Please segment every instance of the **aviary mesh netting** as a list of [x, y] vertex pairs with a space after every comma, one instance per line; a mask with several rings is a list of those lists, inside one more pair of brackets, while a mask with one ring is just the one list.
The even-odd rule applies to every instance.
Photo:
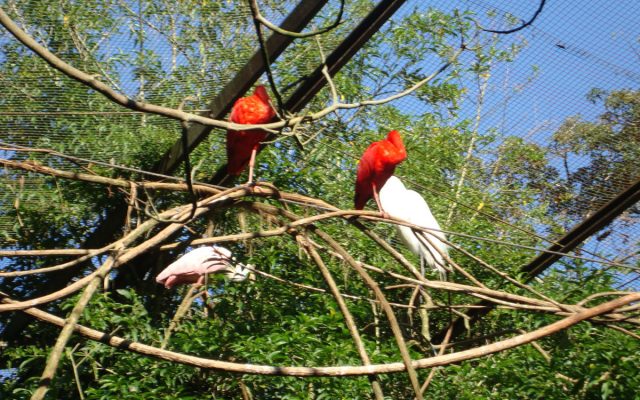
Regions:
[[[306, 390], [311, 398], [335, 395], [407, 398], [445, 391], [449, 367], [462, 371], [482, 356], [515, 348], [530, 348], [544, 359], [550, 357], [538, 341], [587, 319], [597, 328], [638, 340], [639, 207], [632, 201], [568, 251], [552, 247], [582, 224], [637, 193], [640, 170], [639, 32], [633, 16], [640, 14], [640, 3], [595, 1], [587, 7], [545, 1], [508, 5], [493, 1], [245, 1], [96, 0], [79, 2], [3, 1], [0, 64], [0, 247], [0, 329], [5, 350], [5, 385], [42, 399], [47, 391], [62, 398], [95, 394], [120, 375], [122, 366], [104, 364], [109, 356], [143, 368], [129, 372], [156, 381], [161, 371], [190, 383], [199, 370], [216, 397], [283, 398], [286, 390]], [[429, 241], [434, 231], [382, 215], [371, 201], [369, 211], [352, 210], [356, 165], [366, 147], [393, 129], [401, 132], [409, 156], [394, 173], [426, 199], [447, 236], [449, 273], [443, 282], [434, 271], [420, 269], [420, 261], [396, 236], [394, 225], [410, 226]], [[255, 187], [225, 177], [225, 136], [231, 104], [257, 83], [266, 86], [279, 116], [257, 158]], [[184, 287], [167, 291], [153, 280], [159, 271], [191, 248], [213, 244], [225, 245], [251, 272], [243, 283], [211, 275], [204, 288]], [[294, 13], [309, 20], [300, 28], [309, 35], [272, 32]], [[526, 269], [546, 254], [558, 258], [541, 269]], [[272, 34], [284, 42], [282, 54], [273, 54]], [[579, 392], [578, 377], [557, 384]], [[175, 161], [175, 152], [188, 153], [188, 163]], [[29, 358], [29, 345], [48, 349]], [[186, 148], [183, 135], [201, 135]], [[147, 393], [164, 396], [162, 383]], [[443, 376], [432, 383], [438, 366]]]

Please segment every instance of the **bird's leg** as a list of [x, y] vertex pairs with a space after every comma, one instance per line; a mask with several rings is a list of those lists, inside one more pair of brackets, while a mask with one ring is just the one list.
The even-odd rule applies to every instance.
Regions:
[[208, 287], [207, 283], [208, 279], [207, 280], [208, 275], [206, 273], [202, 275], [201, 275], [196, 283], [194, 283], [193, 287], [198, 287], [204, 285], [204, 290], [202, 293], [201, 298], [203, 302], [204, 308], [203, 312], [204, 310], [205, 317], [208, 317]]
[[253, 181], [253, 171], [255, 163], [255, 160], [257, 152], [257, 148], [255, 146], [252, 150], [249, 163], [249, 176], [246, 185], [252, 188], [255, 184]]
[[377, 204], [379, 210], [382, 214], [382, 217], [386, 219], [390, 217], [390, 216], [383, 208], [380, 201], [377, 188], [375, 182], [372, 182], [372, 189], [374, 198]]

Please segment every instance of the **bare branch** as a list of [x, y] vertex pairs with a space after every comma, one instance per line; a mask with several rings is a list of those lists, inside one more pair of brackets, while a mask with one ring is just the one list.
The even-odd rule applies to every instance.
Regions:
[[191, 123], [197, 123], [208, 126], [241, 131], [242, 130], [261, 129], [274, 134], [278, 134], [277, 129], [287, 126], [293, 126], [302, 121], [311, 121], [319, 119], [339, 109], [350, 109], [383, 104], [407, 96], [433, 79], [448, 68], [458, 57], [462, 53], [463, 48], [458, 49], [449, 59], [450, 60], [433, 73], [402, 92], [382, 99], [361, 101], [356, 103], [338, 103], [317, 112], [302, 116], [295, 117], [272, 123], [256, 125], [240, 124], [218, 120], [170, 108], [134, 100], [117, 92], [94, 77], [66, 63], [37, 42], [13, 22], [7, 14], [0, 8], [0, 23], [21, 42], [37, 54], [51, 66], [73, 79], [95, 90], [117, 104], [130, 109], [163, 116], [173, 119]]
[[340, 7], [335, 21], [327, 27], [316, 30], [312, 32], [305, 33], [301, 33], [285, 30], [272, 23], [265, 18], [261, 14], [256, 0], [249, 0], [250, 5], [254, 14], [254, 18], [263, 25], [269, 29], [282, 35], [298, 38], [305, 38], [326, 33], [334, 29], [342, 23], [342, 18], [345, 0], [340, 0]]
[[[98, 341], [113, 347], [174, 362], [206, 369], [226, 371], [232, 373], [285, 376], [358, 376], [404, 372], [406, 369], [404, 364], [400, 362], [367, 366], [307, 367], [272, 366], [238, 363], [203, 358], [169, 351], [128, 340], [77, 324], [74, 331], [92, 340]], [[482, 357], [517, 347], [548, 336], [582, 322], [613, 311], [617, 308], [633, 302], [640, 301], [640, 293], [633, 293], [572, 315], [556, 322], [533, 331], [504, 340], [472, 349], [445, 355], [414, 360], [412, 366], [418, 369], [449, 365], [463, 361]], [[59, 326], [64, 326], [64, 319], [32, 307], [22, 311], [40, 320]], [[4, 298], [1, 302], [12, 303], [10, 299]]]
[[[345, 321], [361, 359], [364, 366], [371, 365], [371, 362], [358, 331], [355, 321], [346, 304], [329, 270], [318, 253], [313, 247], [309, 247], [308, 250], [319, 269], [325, 281], [329, 287], [344, 317]], [[379, 380], [373, 374], [371, 381], [372, 389], [377, 400], [382, 400], [384, 397]]]
[[101, 272], [93, 277], [91, 281], [82, 294], [65, 322], [56, 342], [50, 353], [44, 370], [41, 376], [39, 386], [33, 394], [31, 400], [42, 400], [48, 390], [49, 386], [52, 382], [60, 360], [67, 343], [77, 324], [85, 308], [97, 289], [102, 280], [114, 265], [116, 257], [112, 257], [104, 264], [108, 267], [101, 268]]
[[533, 23], [538, 16], [542, 11], [547, 0], [540, 0], [540, 4], [539, 4], [538, 8], [530, 20], [525, 22], [523, 19], [522, 24], [515, 28], [507, 30], [493, 30], [480, 27], [480, 29], [486, 32], [500, 34], [509, 34], [514, 33], [525, 28]]

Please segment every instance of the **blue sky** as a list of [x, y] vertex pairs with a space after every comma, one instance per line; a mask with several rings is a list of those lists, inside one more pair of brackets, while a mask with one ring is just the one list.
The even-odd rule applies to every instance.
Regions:
[[[539, 65], [539, 76], [524, 90], [514, 97], [506, 109], [506, 129], [519, 131], [520, 135], [529, 133], [540, 126], [549, 126], [532, 135], [532, 140], [545, 137], [544, 132], [548, 132], [568, 116], [579, 114], [588, 119], [593, 119], [603, 108], [587, 102], [585, 96], [593, 88], [602, 88], [607, 90], [627, 88], [636, 89], [640, 86], [640, 59], [634, 54], [633, 49], [640, 52], [638, 41], [640, 34], [640, 2], [627, 0], [613, 2], [601, 0], [589, 1], [557, 1], [548, 1], [543, 11], [531, 27], [517, 33], [529, 43], [514, 64], [501, 69], [503, 74], [511, 73], [510, 78], [515, 82], [522, 81], [530, 65]], [[538, 1], [512, 2], [489, 0], [464, 0], [472, 9], [480, 11], [486, 6], [496, 6], [525, 19], [530, 18], [537, 7]], [[485, 120], [486, 126], [495, 124], [497, 119], [489, 118]], [[495, 78], [500, 82], [504, 75]], [[493, 95], [499, 96], [497, 88]]]
[[[638, 39], [640, 35], [640, 1], [628, 0], [609, 1], [605, 0], [580, 1], [574, 0], [549, 0], [533, 26], [514, 34], [513, 39], [523, 38], [529, 44], [514, 63], [497, 68], [490, 84], [481, 130], [499, 126], [506, 135], [525, 136], [529, 140], [544, 144], [550, 135], [566, 117], [579, 114], [587, 119], [592, 119], [602, 112], [602, 106], [589, 103], [584, 96], [594, 87], [608, 90], [629, 88], [636, 89], [640, 86], [640, 46]], [[510, 12], [519, 18], [528, 19], [532, 16], [539, 4], [537, 0], [517, 1], [491, 0], [440, 0], [428, 3], [421, 0], [408, 1], [398, 14], [409, 11], [418, 6], [423, 10], [429, 5], [445, 9], [466, 7], [481, 14], [496, 6], [501, 11]], [[513, 94], [513, 87], [525, 82], [531, 75], [531, 65], [539, 66], [539, 74], [523, 90]], [[577, 166], [581, 160], [575, 160]]]

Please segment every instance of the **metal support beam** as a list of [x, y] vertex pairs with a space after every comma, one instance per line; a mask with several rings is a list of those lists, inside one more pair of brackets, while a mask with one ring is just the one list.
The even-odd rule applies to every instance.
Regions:
[[[547, 250], [557, 252], [566, 253], [574, 249], [585, 240], [598, 231], [606, 226], [626, 210], [640, 200], [640, 179], [639, 179], [608, 202], [590, 216], [584, 220], [561, 238]], [[538, 256], [528, 264], [520, 269], [525, 273], [527, 282], [540, 274], [547, 268], [562, 257], [558, 254], [553, 254], [544, 252]]]
[[[382, 0], [360, 23], [334, 50], [326, 59], [326, 63], [330, 76], [334, 76], [382, 26], [407, 0]], [[291, 113], [297, 112], [304, 108], [322, 88], [327, 82], [322, 72], [323, 66], [320, 66], [303, 81], [284, 103], [284, 108]], [[216, 174], [207, 182], [219, 185], [228, 185], [231, 181], [231, 177], [226, 174], [226, 164], [219, 168]], [[269, 135], [265, 141], [274, 140], [274, 135]], [[261, 145], [259, 152], [263, 149]]]
[[[579, 224], [548, 248], [549, 251], [567, 253], [573, 250], [592, 235], [609, 224], [617, 217], [640, 200], [640, 178], [628, 187]], [[544, 252], [520, 269], [520, 273], [525, 273], [525, 283], [529, 282], [542, 273], [562, 257], [561, 255]], [[475, 304], [481, 305], [487, 308], [471, 309], [466, 313], [470, 317], [469, 325], [489, 313], [495, 307], [493, 303], [484, 300]], [[454, 323], [451, 341], [466, 330], [463, 318], [458, 318]], [[443, 330], [434, 336], [435, 343], [442, 341], [446, 332]]]
[[[258, 79], [265, 71], [265, 62], [262, 53], [259, 49], [252, 56], [244, 66], [239, 70], [235, 76], [210, 103], [208, 112], [201, 114], [216, 119], [221, 119], [229, 112], [233, 103], [251, 88]], [[300, 32], [313, 18], [327, 2], [327, 0], [302, 0], [298, 5], [286, 18], [279, 27], [287, 31]], [[162, 158], [158, 164], [154, 167], [153, 171], [165, 174], [173, 172], [184, 158], [182, 141], [178, 140]], [[270, 63], [274, 61], [295, 38], [274, 32], [265, 42]], [[198, 124], [193, 124], [187, 134], [187, 149], [189, 153], [200, 143], [205, 139], [212, 129]]]
[[[229, 110], [234, 101], [245, 93], [265, 71], [265, 64], [261, 52], [257, 51], [221, 92], [210, 104], [208, 115], [221, 119]], [[106, 211], [106, 216], [95, 231], [87, 237], [83, 245], [84, 248], [98, 248], [114, 239], [117, 231], [122, 227], [126, 212], [126, 205], [118, 205]], [[326, 0], [301, 0], [297, 7], [286, 17], [281, 26], [284, 30], [300, 32], [328, 1]], [[58, 290], [66, 286], [71, 279], [88, 265], [85, 263], [50, 276], [46, 277], [47, 283], [41, 286], [41, 290], [31, 294], [36, 297], [46, 292]], [[183, 158], [182, 144], [180, 139], [173, 146], [154, 167], [153, 172], [169, 173], [175, 170]], [[0, 338], [9, 341], [17, 337], [30, 318], [22, 313], [16, 313], [0, 332]], [[270, 61], [274, 61], [295, 38], [274, 33], [265, 41]], [[191, 151], [204, 139], [211, 129], [195, 125], [188, 132], [188, 150]]]

